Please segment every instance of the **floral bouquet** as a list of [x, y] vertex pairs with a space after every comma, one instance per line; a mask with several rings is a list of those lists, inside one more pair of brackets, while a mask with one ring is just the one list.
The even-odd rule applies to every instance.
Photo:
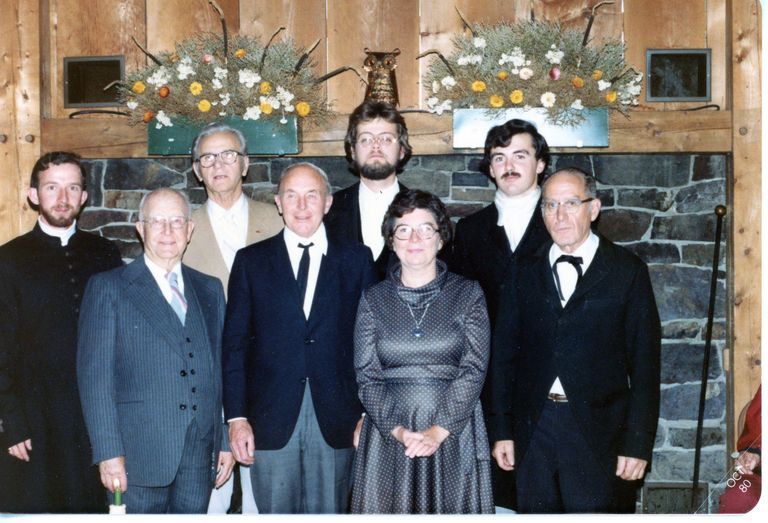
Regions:
[[424, 85], [428, 92], [427, 109], [437, 114], [458, 108], [525, 108], [544, 107], [547, 111], [547, 119], [553, 124], [574, 125], [584, 121], [583, 109], [606, 108], [616, 110], [627, 116], [628, 106], [637, 105], [642, 75], [626, 65], [623, 58], [623, 45], [618, 42], [607, 42], [597, 46], [585, 45], [587, 37], [575, 30], [562, 28], [557, 24], [534, 21], [513, 24], [507, 23], [472, 26], [470, 32], [457, 34], [453, 39], [454, 51], [447, 57], [442, 56], [431, 63], [424, 78]]

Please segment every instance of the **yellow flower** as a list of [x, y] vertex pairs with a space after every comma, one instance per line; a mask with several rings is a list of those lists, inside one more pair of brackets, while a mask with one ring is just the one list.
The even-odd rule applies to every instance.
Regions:
[[574, 88], [579, 89], [583, 87], [584, 85], [584, 81], [581, 77], [577, 76], [576, 76], [572, 78], [571, 83]]
[[507, 71], [499, 71], [497, 74], [497, 78], [500, 80], [505, 80], [508, 78], [509, 74]]
[[264, 101], [260, 103], [260, 107], [262, 114], [268, 115], [272, 113], [273, 112], [273, 108], [271, 104], [267, 101]]
[[500, 96], [496, 95], [492, 95], [489, 99], [489, 103], [491, 107], [495, 108], [499, 108], [503, 106], [504, 102], [503, 98]]
[[146, 89], [146, 85], [141, 81], [136, 81], [133, 85], [131, 89], [134, 93], [139, 94], [143, 94]]
[[201, 83], [195, 81], [190, 84], [189, 89], [191, 93], [195, 96], [196, 96], [200, 95], [203, 89], [203, 87]]
[[259, 86], [259, 90], [260, 94], [266, 95], [270, 93], [272, 91], [272, 87], [270, 83], [267, 81], [262, 81]]
[[509, 98], [512, 103], [515, 104], [520, 104], [523, 102], [524, 98], [523, 92], [520, 90], [513, 90], [510, 94]]
[[241, 59], [245, 57], [247, 53], [246, 53], [245, 49], [241, 48], [239, 48], [235, 51], [234, 55], [236, 58]]
[[309, 115], [310, 111], [310, 104], [302, 101], [303, 102], [298, 102], [295, 107], [296, 113], [301, 117], [305, 117]]
[[210, 102], [206, 99], [203, 99], [198, 102], [197, 106], [200, 112], [206, 112], [210, 111], [211, 107], [212, 107]]
[[608, 103], [612, 103], [616, 101], [617, 97], [617, 92], [613, 90], [611, 90], [606, 93], [605, 98], [605, 99]]
[[486, 84], [485, 82], [480, 80], [475, 80], [477, 81], [472, 82], [471, 87], [472, 91], [477, 92], [482, 92], [486, 90]]
[[598, 70], [593, 71], [592, 75], [592, 79], [596, 81], [598, 81], [602, 79], [603, 75], [603, 71], [598, 69]]

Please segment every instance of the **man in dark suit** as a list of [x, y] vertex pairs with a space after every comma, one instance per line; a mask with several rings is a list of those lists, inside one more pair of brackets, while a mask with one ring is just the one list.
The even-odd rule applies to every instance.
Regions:
[[225, 308], [224, 292], [220, 281], [181, 264], [182, 256], [194, 229], [189, 202], [184, 194], [171, 189], [159, 189], [146, 194], [140, 204], [136, 227], [144, 246], [144, 255], [126, 266], [98, 275], [90, 280], [84, 297], [79, 327], [77, 369], [83, 410], [93, 450], [93, 462], [98, 464], [103, 486], [113, 492], [117, 483], [124, 492], [123, 498], [129, 513], [205, 513], [212, 488], [228, 480], [234, 462], [230, 452], [220, 451], [224, 439], [221, 409], [221, 337]]
[[370, 252], [365, 246], [328, 239], [322, 220], [331, 205], [330, 187], [324, 172], [312, 164], [300, 163], [289, 166], [282, 174], [275, 200], [286, 224], [281, 234], [238, 251], [230, 276], [224, 340], [224, 407], [229, 426], [230, 445], [238, 462], [250, 465], [255, 499], [260, 513], [344, 513], [347, 509], [353, 449], [353, 432], [362, 420], [353, 365], [353, 333], [358, 303], [363, 290], [377, 280]]
[[[493, 203], [458, 222], [454, 242], [448, 256], [449, 270], [479, 282], [484, 292], [492, 328], [495, 324], [499, 297], [505, 281], [513, 284], [520, 260], [531, 255], [549, 239], [539, 208], [541, 192], [538, 183], [539, 176], [546, 171], [550, 160], [550, 154], [547, 142], [534, 125], [524, 120], [514, 119], [490, 129], [487, 135], [480, 169], [493, 180], [497, 187]], [[504, 472], [493, 466], [494, 503], [499, 507], [515, 508], [514, 472]], [[484, 409], [488, 413], [490, 391], [487, 382], [480, 396]]]
[[646, 265], [632, 253], [591, 232], [591, 224], [601, 211], [594, 178], [573, 167], [556, 172], [544, 182], [541, 207], [545, 224], [553, 240], [544, 245], [534, 257], [523, 262], [514, 286], [507, 286], [501, 296], [491, 371], [493, 454], [502, 470], [517, 469], [518, 511], [525, 512], [633, 512], [636, 483], [644, 477], [651, 460], [659, 412], [660, 321]]
[[84, 170], [77, 155], [65, 152], [51, 152], [42, 156], [33, 167], [27, 198], [37, 207], [39, 215], [33, 230], [0, 247], [0, 390], [0, 499], [0, 512], [103, 512], [106, 506], [95, 469], [90, 466], [88, 440], [77, 391], [76, 370], [77, 323], [83, 291], [90, 275], [122, 265], [120, 255], [115, 245], [104, 238], [78, 230], [76, 219], [87, 198]]
[[325, 219], [328, 238], [362, 243], [369, 247], [372, 253], [380, 279], [384, 278], [389, 265], [395, 258], [385, 244], [381, 231], [384, 214], [397, 193], [408, 188], [399, 183], [397, 175], [402, 172], [412, 153], [405, 121], [395, 107], [386, 103], [369, 100], [357, 107], [350, 116], [347, 133], [344, 143], [346, 156], [352, 170], [360, 177], [360, 182], [337, 192], [333, 198], [333, 204]]

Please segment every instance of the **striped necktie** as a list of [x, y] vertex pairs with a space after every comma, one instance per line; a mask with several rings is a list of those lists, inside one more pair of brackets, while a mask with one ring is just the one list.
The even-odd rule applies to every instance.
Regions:
[[187, 307], [187, 303], [178, 286], [178, 275], [174, 272], [170, 272], [165, 275], [171, 287], [172, 295], [170, 303], [171, 306], [181, 322], [184, 326]]

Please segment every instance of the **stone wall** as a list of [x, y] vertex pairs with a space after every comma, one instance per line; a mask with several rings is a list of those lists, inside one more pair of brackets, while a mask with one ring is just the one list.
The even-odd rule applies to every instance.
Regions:
[[[632, 250], [648, 263], [663, 326], [661, 412], [650, 481], [691, 481], [699, 395], [716, 220], [714, 206], [727, 203], [728, 155], [576, 155], [553, 155], [552, 168], [574, 165], [596, 175], [603, 210], [597, 226], [604, 235]], [[168, 186], [187, 190], [194, 205], [205, 201], [205, 194], [192, 173], [189, 159], [125, 159], [87, 161], [89, 203], [80, 220], [81, 225], [117, 241], [125, 258], [133, 258], [142, 251], [132, 226], [141, 195], [151, 189]], [[726, 241], [723, 242], [719, 267], [717, 299], [703, 437], [700, 480], [711, 484], [715, 502], [727, 474], [725, 411], [726, 387], [722, 356], [728, 337], [726, 325]], [[494, 186], [478, 169], [480, 156], [448, 155], [413, 157], [401, 178], [407, 186], [431, 191], [444, 199], [454, 217], [468, 215], [493, 200]], [[291, 158], [253, 159], [245, 184], [247, 193], [255, 199], [271, 202], [277, 178], [283, 167], [297, 160]], [[304, 158], [319, 165], [329, 174], [333, 187], [342, 188], [356, 182], [343, 157]]]

